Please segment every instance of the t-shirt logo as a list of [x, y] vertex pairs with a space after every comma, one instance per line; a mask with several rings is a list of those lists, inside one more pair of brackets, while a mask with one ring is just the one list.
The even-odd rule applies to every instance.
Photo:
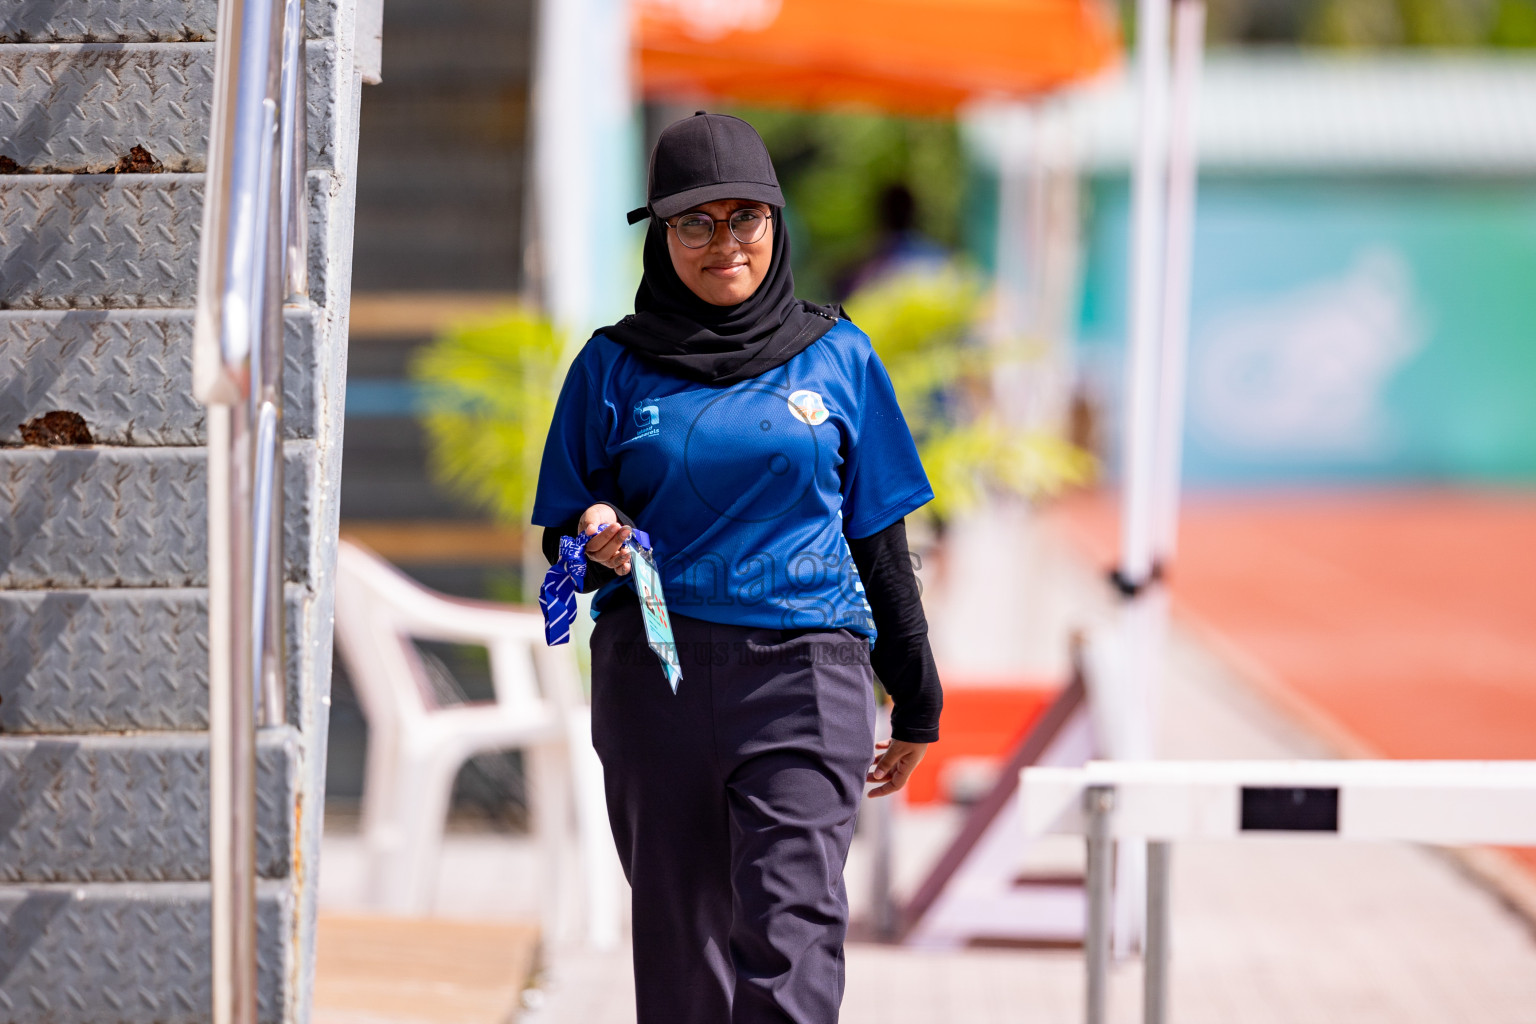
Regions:
[[637, 428], [636, 439], [653, 436], [659, 433], [659, 408], [652, 399], [645, 399], [635, 404], [633, 412], [634, 421]]
[[787, 400], [789, 410], [800, 420], [812, 426], [819, 424], [827, 419], [828, 414], [820, 394], [807, 390], [799, 390], [792, 393]]

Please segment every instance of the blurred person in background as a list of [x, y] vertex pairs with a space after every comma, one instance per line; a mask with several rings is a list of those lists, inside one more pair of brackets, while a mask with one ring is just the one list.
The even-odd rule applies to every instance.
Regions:
[[[574, 361], [560, 395], [544, 452], [533, 515], [553, 564], [561, 535], [588, 535], [586, 590], [593, 591], [592, 678], [593, 740], [602, 761], [611, 827], [633, 894], [633, 950], [638, 1024], [829, 1024], [839, 1017], [848, 911], [843, 870], [865, 782], [877, 797], [901, 790], [937, 734], [942, 697], [905, 536], [904, 517], [934, 497], [889, 380], [867, 337], [835, 310], [795, 298], [779, 181], [761, 136], [743, 119], [701, 112], [663, 130], [651, 156], [647, 206], [629, 216], [649, 221], [635, 314], [594, 334]], [[675, 695], [647, 643], [625, 542], [637, 526], [651, 537], [684, 676]], [[891, 740], [875, 744], [874, 670], [895, 701]]]
[[904, 184], [898, 182], [886, 185], [877, 196], [876, 209], [879, 233], [871, 254], [857, 266], [841, 276], [836, 285], [835, 294], [840, 302], [863, 288], [900, 273], [914, 271], [939, 272], [951, 263], [953, 256], [946, 248], [917, 228], [917, 202], [911, 190]]

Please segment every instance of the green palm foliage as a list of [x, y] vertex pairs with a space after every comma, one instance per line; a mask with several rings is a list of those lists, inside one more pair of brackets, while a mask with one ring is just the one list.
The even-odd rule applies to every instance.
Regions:
[[529, 522], [545, 438], [570, 356], [564, 339], [543, 314], [521, 307], [492, 318], [454, 325], [416, 355], [409, 372], [422, 389], [423, 423], [428, 439], [433, 479], [458, 496], [489, 511], [498, 521], [521, 527]]
[[852, 296], [845, 306], [852, 320], [869, 336], [889, 374], [936, 496], [927, 509], [941, 521], [980, 503], [989, 493], [1041, 498], [1091, 481], [1096, 470], [1094, 457], [1048, 429], [1022, 429], [1007, 422], [990, 396], [994, 369], [1006, 363], [1040, 357], [1041, 347], [1022, 340], [986, 343], [977, 336], [986, 307], [986, 288], [976, 276], [953, 266], [942, 270], [917, 270], [884, 277]]

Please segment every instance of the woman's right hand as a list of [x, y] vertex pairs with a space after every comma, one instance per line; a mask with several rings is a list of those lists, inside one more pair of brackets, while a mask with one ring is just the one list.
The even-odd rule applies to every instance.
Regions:
[[[579, 532], [593, 537], [588, 542], [585, 549], [587, 558], [615, 571], [618, 576], [626, 575], [630, 570], [630, 555], [625, 543], [632, 531], [629, 527], [619, 524], [615, 510], [604, 502], [590, 506], [582, 515], [579, 522]], [[606, 524], [610, 527], [599, 532], [599, 528]]]

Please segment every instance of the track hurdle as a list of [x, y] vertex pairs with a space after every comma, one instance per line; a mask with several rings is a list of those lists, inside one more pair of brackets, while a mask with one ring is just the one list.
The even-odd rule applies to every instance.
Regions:
[[1536, 762], [1378, 761], [1094, 761], [1081, 768], [1033, 767], [1022, 769], [1019, 789], [1024, 836], [1031, 838], [1047, 834], [1081, 835], [1087, 840], [1087, 1024], [1104, 1024], [1110, 951], [1111, 876], [1114, 842], [1141, 839], [1148, 842], [1147, 927], [1144, 950], [1144, 1020], [1149, 1024], [1166, 1022], [1170, 911], [1168, 883], [1172, 843], [1183, 839], [1230, 840], [1287, 833], [1339, 840], [1408, 842], [1439, 845], [1536, 846]]

